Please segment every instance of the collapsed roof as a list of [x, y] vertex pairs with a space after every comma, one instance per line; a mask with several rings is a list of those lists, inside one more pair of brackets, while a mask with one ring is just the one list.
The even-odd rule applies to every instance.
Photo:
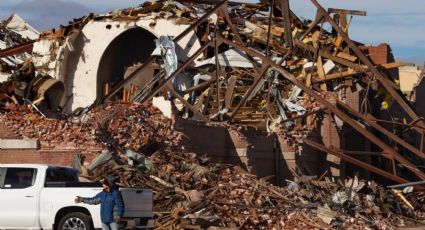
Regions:
[[[425, 124], [400, 91], [394, 68], [404, 65], [392, 59], [388, 45], [382, 48], [370, 47], [351, 40], [347, 33], [351, 22], [350, 15], [361, 16], [366, 12], [338, 9], [325, 9], [315, 0], [310, 2], [317, 7], [317, 17], [311, 21], [302, 21], [291, 11], [287, 0], [278, 1], [272, 7], [268, 1], [256, 4], [241, 4], [224, 1], [183, 1], [160, 1], [102, 15], [90, 15], [72, 21], [69, 25], [43, 33], [33, 45], [32, 61], [38, 75], [35, 81], [27, 81], [31, 103], [36, 108], [45, 103], [45, 107], [70, 113], [84, 111], [108, 100], [124, 103], [131, 102], [145, 102], [155, 96], [164, 96], [174, 104], [177, 114], [185, 118], [211, 124], [240, 124], [261, 127], [270, 131], [280, 132], [304, 144], [337, 156], [346, 161], [400, 183], [418, 179], [425, 179], [425, 173], [419, 169], [425, 158], [420, 140]], [[326, 146], [305, 137], [319, 126], [324, 116], [328, 117], [340, 131], [347, 126], [370, 142], [375, 153], [394, 167], [386, 169], [355, 158], [346, 151], [335, 146]], [[350, 106], [346, 95], [357, 92], [360, 101], [356, 107]], [[399, 166], [411, 173], [401, 175]], [[324, 25], [330, 25], [332, 29], [328, 31]]]

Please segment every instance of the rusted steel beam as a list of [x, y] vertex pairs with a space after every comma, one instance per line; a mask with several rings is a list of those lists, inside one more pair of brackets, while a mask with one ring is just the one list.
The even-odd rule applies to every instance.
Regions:
[[216, 82], [215, 78], [210, 79], [212, 80], [206, 81], [204, 82], [194, 86], [190, 88], [185, 90], [184, 93], [185, 94], [187, 94], [197, 90], [201, 90], [209, 86], [213, 83]]
[[173, 79], [189, 66], [199, 55], [203, 53], [204, 50], [213, 45], [213, 42], [211, 41], [207, 43], [206, 43], [199, 49], [189, 58], [174, 72], [164, 81], [158, 84], [160, 85], [140, 101], [142, 103], [147, 102], [145, 101], [151, 98], [157, 94], [164, 88], [165, 84], [166, 84]]
[[323, 145], [311, 140], [305, 138], [304, 143], [310, 146], [326, 153], [331, 154], [340, 158], [344, 161], [348, 162], [352, 164], [356, 165], [369, 171], [384, 177], [393, 180], [394, 182], [401, 183], [406, 183], [410, 181], [392, 174], [376, 167], [372, 166], [369, 164], [352, 157], [347, 155], [343, 153], [343, 151], [336, 148], [335, 147], [329, 148]]
[[322, 12], [317, 12], [315, 20], [311, 23], [310, 27], [307, 28], [307, 29], [298, 40], [302, 42], [306, 36], [312, 32], [318, 25], [318, 24], [322, 22], [324, 18], [322, 14], [320, 13]]
[[340, 150], [345, 154], [350, 155], [363, 156], [361, 155], [370, 156], [380, 156], [385, 155], [381, 152], [377, 152], [365, 151], [360, 151], [344, 150]]
[[188, 108], [199, 117], [202, 121], [207, 122], [211, 121], [206, 117], [192, 105], [188, 102], [179, 94], [175, 91], [171, 84], [167, 83], [165, 86], [166, 89], [172, 93], [174, 97], [175, 97], [179, 100]]
[[[244, 45], [244, 43], [239, 34], [239, 33], [236, 28], [233, 24], [226, 9], [221, 8], [218, 11], [223, 18], [231, 29], [235, 38], [235, 39], [240, 45]], [[257, 75], [260, 75], [260, 71], [261, 71], [258, 67], [256, 62], [253, 58], [248, 55], [247, 58], [249, 61], [253, 66], [253, 68]]]
[[20, 45], [19, 45], [1, 50], [0, 51], [0, 58], [11, 56], [22, 53], [27, 52], [32, 52], [33, 46], [33, 45], [35, 41], [32, 41], [32, 42]]
[[[335, 30], [343, 39], [351, 50], [358, 56], [363, 63], [369, 67], [371, 72], [379, 81], [386, 90], [392, 95], [395, 100], [404, 110], [410, 117], [412, 119], [418, 119], [419, 117], [408, 102], [402, 97], [401, 97], [400, 93], [395, 90], [389, 82], [387, 77], [385, 77], [383, 73], [376, 68], [371, 61], [360, 49], [338, 25], [327, 12], [318, 2], [317, 0], [310, 0], [317, 8], [318, 10], [332, 26]], [[425, 123], [421, 121], [419, 126], [425, 127]]]
[[356, 111], [344, 103], [338, 100], [337, 99], [337, 104], [347, 110], [348, 112], [364, 121], [370, 126], [374, 128], [380, 132], [385, 135], [390, 139], [404, 147], [419, 157], [423, 159], [425, 159], [425, 154], [399, 137], [380, 125], [374, 121], [376, 118], [369, 114], [367, 116], [361, 113]]
[[312, 89], [306, 86], [303, 82], [299, 81], [296, 77], [274, 62], [269, 59], [259, 52], [250, 48], [243, 46], [237, 44], [229, 40], [222, 37], [221, 38], [224, 43], [237, 48], [245, 52], [249, 55], [262, 59], [263, 65], [268, 64], [273, 68], [278, 71], [288, 80], [301, 89], [311, 97], [326, 107], [331, 112], [338, 116], [342, 120], [352, 127], [361, 134], [367, 138], [379, 147], [386, 153], [393, 157], [421, 179], [425, 179], [425, 173], [420, 170], [413, 164], [407, 160], [401, 155], [373, 134], [366, 130], [355, 121], [342, 111], [333, 105], [319, 94]]
[[292, 28], [291, 12], [290, 9], [289, 0], [280, 0], [281, 8], [284, 20], [284, 30], [285, 42], [285, 46], [291, 48], [293, 47]]
[[174, 42], [178, 42], [179, 41], [192, 31], [197, 28], [200, 24], [204, 22], [213, 14], [218, 12], [218, 10], [227, 8], [227, 0], [224, 0], [219, 3], [212, 9], [201, 17], [200, 19], [194, 22], [184, 31], [173, 40]]
[[[214, 45], [215, 63], [215, 75], [217, 91], [216, 90], [217, 102], [217, 112], [219, 115], [221, 106], [220, 101], [220, 78], [219, 73], [220, 67], [219, 58], [218, 43], [217, 39], [214, 39]], [[218, 31], [217, 33], [217, 28], [218, 26], [216, 24], [215, 31], [215, 38], [217, 37]], [[221, 120], [222, 116], [219, 116], [219, 120]]]
[[[110, 98], [121, 90], [135, 78], [137, 77], [139, 73], [143, 72], [155, 59], [155, 57], [151, 56], [143, 63], [143, 64], [132, 72], [129, 76], [119, 83], [119, 85], [112, 91], [107, 95], [102, 98], [95, 103], [96, 104], [102, 103], [104, 101], [110, 99]], [[183, 38], [188, 34], [193, 31], [202, 23], [208, 19], [211, 15], [215, 13], [220, 9], [224, 7], [225, 9], [227, 6], [227, 1], [225, 0], [226, 1], [222, 1], [218, 4], [210, 11], [203, 15], [200, 19], [195, 22], [184, 31], [176, 37], [173, 41], [176, 42], [180, 41]]]
[[166, 75], [165, 71], [161, 71], [154, 75], [153, 78], [140, 89], [132, 99], [131, 97], [131, 102], [139, 102], [140, 99], [143, 98], [145, 93], [147, 93], [146, 91], [150, 89], [155, 85], [162, 79], [166, 77]]

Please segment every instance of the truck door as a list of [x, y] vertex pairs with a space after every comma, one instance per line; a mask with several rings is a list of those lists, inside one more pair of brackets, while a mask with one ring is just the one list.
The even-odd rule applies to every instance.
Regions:
[[37, 173], [37, 169], [33, 168], [3, 168], [1, 172], [0, 179], [3, 178], [4, 182], [0, 181], [2, 187], [0, 189], [0, 228], [34, 228], [37, 223], [38, 213], [37, 214], [38, 205], [37, 190], [34, 185], [36, 180]]

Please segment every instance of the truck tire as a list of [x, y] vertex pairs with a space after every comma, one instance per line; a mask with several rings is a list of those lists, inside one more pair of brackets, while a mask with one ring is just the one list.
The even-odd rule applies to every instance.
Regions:
[[91, 217], [84, 213], [80, 212], [74, 212], [67, 214], [61, 218], [58, 224], [58, 230], [94, 230], [93, 225]]

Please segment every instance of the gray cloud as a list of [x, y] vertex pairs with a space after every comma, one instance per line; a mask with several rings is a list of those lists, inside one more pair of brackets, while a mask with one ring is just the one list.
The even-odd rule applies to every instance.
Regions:
[[10, 10], [17, 13], [30, 22], [36, 29], [41, 30], [45, 30], [50, 28], [57, 27], [61, 24], [68, 24], [68, 21], [74, 18], [81, 17], [93, 10], [80, 4], [72, 2], [67, 2], [59, 0], [32, 0], [28, 1], [22, 1], [15, 5], [10, 7]]

